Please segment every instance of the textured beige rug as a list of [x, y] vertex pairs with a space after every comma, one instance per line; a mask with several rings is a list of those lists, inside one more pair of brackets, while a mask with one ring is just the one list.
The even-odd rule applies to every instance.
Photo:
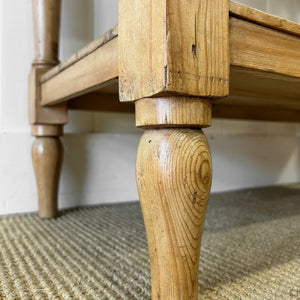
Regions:
[[[34, 215], [17, 216], [0, 218], [0, 299], [150, 299], [150, 275], [147, 244], [141, 211], [138, 203], [130, 204], [104, 206], [77, 209], [63, 212], [59, 219], [43, 221]], [[300, 299], [300, 185], [255, 189], [211, 195], [201, 250], [199, 299]]]

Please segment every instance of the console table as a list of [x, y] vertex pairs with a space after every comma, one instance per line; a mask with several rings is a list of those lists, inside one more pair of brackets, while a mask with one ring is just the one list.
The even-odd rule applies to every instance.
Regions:
[[32, 150], [39, 197], [39, 214], [41, 218], [51, 218], [57, 216], [57, 193], [63, 153], [62, 143], [59, 138], [68, 119], [68, 109], [135, 112], [137, 126], [145, 129], [138, 148], [136, 167], [137, 182], [148, 239], [151, 266], [152, 288], [152, 299], [160, 300], [197, 299], [199, 258], [202, 232], [212, 179], [212, 165], [209, 146], [201, 128], [211, 126], [212, 117], [300, 122], [300, 25], [227, 0], [192, 0], [188, 1], [170, 0], [119, 0], [119, 21], [117, 26], [70, 57], [66, 62], [58, 63], [58, 50], [60, 14], [60, 0], [33, 0], [35, 37], [35, 56], [30, 77], [30, 122], [32, 126], [32, 135], [36, 137]]

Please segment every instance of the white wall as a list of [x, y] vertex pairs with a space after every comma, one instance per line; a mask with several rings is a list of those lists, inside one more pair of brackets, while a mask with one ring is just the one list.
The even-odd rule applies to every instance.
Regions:
[[[30, 150], [33, 141], [28, 123], [27, 93], [27, 81], [31, 63], [34, 56], [32, 14], [31, 0], [12, 0], [8, 1], [0, 1], [0, 69], [0, 214], [16, 213], [37, 210], [37, 195]], [[65, 158], [59, 196], [60, 208], [111, 202], [130, 201], [138, 199], [135, 183], [135, 158], [137, 145], [142, 131], [134, 127], [134, 116], [130, 114], [122, 114], [82, 112], [70, 112], [70, 123], [65, 128], [66, 133], [63, 139], [65, 150]], [[296, 182], [300, 180], [300, 124], [222, 120], [213, 120], [213, 126], [205, 130], [210, 143], [214, 164], [213, 191], [219, 191], [288, 182]], [[63, 4], [61, 59], [64, 59], [117, 23], [117, 0], [62, 0]], [[300, 6], [298, 0], [249, 0], [240, 2], [296, 20], [300, 20]]]

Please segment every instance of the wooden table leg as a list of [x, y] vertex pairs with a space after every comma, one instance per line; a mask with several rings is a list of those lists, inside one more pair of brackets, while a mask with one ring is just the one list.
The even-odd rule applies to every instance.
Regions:
[[[177, 128], [156, 128], [148, 128], [142, 136], [138, 149], [136, 167], [137, 184], [147, 233], [151, 265], [152, 299], [179, 300], [198, 299], [198, 275], [201, 240], [207, 205], [209, 197], [212, 177], [212, 163], [208, 143], [204, 134], [200, 128], [191, 129], [187, 128], [179, 128], [176, 119], [176, 111], [167, 109], [163, 111], [167, 121], [171, 119], [172, 114], [174, 124], [165, 124], [164, 126]], [[198, 118], [197, 114], [185, 115], [179, 114], [183, 127], [188, 123], [193, 123], [193, 116]], [[142, 122], [141, 113], [145, 114], [145, 111], [137, 109], [137, 121]], [[168, 99], [179, 105], [181, 99]], [[183, 100], [182, 109], [186, 109], [186, 104]], [[154, 110], [154, 117], [160, 114]], [[164, 105], [158, 105], [160, 111]], [[200, 107], [202, 101], [197, 99]], [[146, 122], [149, 123], [149, 118], [145, 117]], [[136, 108], [140, 107], [137, 101]], [[171, 105], [167, 107], [175, 107]]]
[[68, 117], [66, 104], [48, 107], [41, 106], [40, 79], [41, 75], [59, 62], [58, 57], [58, 50], [61, 0], [33, 0], [33, 11], [35, 35], [35, 58], [32, 65], [32, 70], [29, 82], [29, 102], [30, 122], [32, 125], [32, 135], [37, 137], [32, 148], [32, 155], [38, 189], [39, 201], [39, 216], [42, 218], [51, 218], [57, 216], [57, 198], [60, 172], [62, 163], [63, 149], [59, 136], [62, 135], [62, 125], [67, 123]]
[[[197, 299], [198, 270], [201, 238], [207, 203], [209, 197], [212, 175], [209, 148], [201, 128], [211, 125], [211, 100], [229, 95], [229, 72], [230, 68], [229, 45], [229, 0], [169, 1], [165, 0], [157, 1], [154, 6], [152, 1], [128, 0], [119, 0], [118, 42], [119, 46], [119, 97], [122, 102], [135, 102], [136, 114], [136, 125], [147, 130], [141, 139], [137, 156], [137, 183], [145, 221], [151, 262], [152, 292], [152, 300], [180, 300]], [[132, 20], [144, 26], [132, 26]]]
[[63, 156], [63, 147], [59, 137], [62, 132], [61, 126], [46, 126], [41, 125], [37, 126], [33, 126], [33, 135], [37, 136], [33, 144], [32, 151], [32, 158], [37, 182], [39, 201], [39, 216], [42, 218], [52, 218], [57, 216], [57, 202], [59, 182]]

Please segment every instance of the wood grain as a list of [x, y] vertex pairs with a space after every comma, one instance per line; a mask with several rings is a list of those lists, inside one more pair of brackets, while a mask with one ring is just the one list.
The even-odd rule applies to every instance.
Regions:
[[[253, 81], [257, 80], [257, 75], [252, 76], [252, 71], [258, 71], [261, 82], [265, 81], [268, 86], [265, 91], [260, 96], [261, 88], [257, 93], [256, 98], [262, 100], [266, 97], [270, 98], [276, 96], [277, 92], [273, 94], [270, 84], [274, 86], [275, 91], [277, 86], [281, 85], [283, 93], [279, 94], [287, 93], [288, 98], [293, 98], [292, 94], [290, 90], [298, 91], [298, 84], [293, 82], [296, 77], [300, 78], [299, 71], [300, 38], [295, 35], [286, 33], [283, 29], [279, 31], [274, 29], [275, 25], [267, 29], [266, 25], [270, 23], [274, 24], [281, 23], [280, 18], [268, 15], [268, 22], [263, 26], [258, 24], [261, 16], [255, 9], [247, 8], [247, 16], [251, 15], [251, 22], [235, 17], [230, 17], [230, 53], [231, 73], [235, 67], [244, 68], [249, 74], [247, 81], [252, 87]], [[116, 81], [120, 74], [118, 68], [118, 56], [116, 52], [112, 57], [109, 53], [100, 53], [105, 57], [111, 57], [109, 64], [114, 71], [114, 79], [108, 81], [105, 74], [95, 76], [98, 78], [91, 86], [90, 74], [95, 74], [94, 65], [84, 60], [90, 60], [90, 56], [95, 49], [107, 52], [110, 48], [104, 49], [102, 46], [106, 44], [112, 37], [117, 40], [115, 44], [120, 44], [118, 29], [114, 28], [108, 36], [105, 35], [95, 42], [99, 47], [94, 46], [85, 48], [79, 53], [85, 53], [85, 55], [79, 56], [80, 60], [75, 60], [71, 63], [61, 64], [61, 71], [52, 78], [49, 79], [51, 83], [45, 97], [49, 100], [44, 100], [47, 104], [51, 104], [65, 101], [89, 92], [100, 89], [102, 93], [106, 93], [104, 90], [109, 87], [117, 93]], [[147, 37], [147, 32], [151, 29], [162, 26], [158, 21], [153, 25], [149, 23], [144, 24], [141, 40], [143, 47], [143, 52], [139, 57], [134, 49], [128, 56], [120, 51], [120, 59], [129, 64], [131, 54], [135, 64], [128, 65], [132, 70], [134, 79], [142, 82], [147, 82], [147, 77], [153, 73], [151, 81], [147, 88], [155, 93], [153, 87], [163, 80], [166, 73], [161, 78], [162, 72], [159, 66], [164, 65], [166, 57], [169, 57], [169, 62], [174, 54], [168, 56], [163, 55], [159, 45], [164, 42], [164, 31], [161, 33], [155, 28], [156, 38], [151, 40], [150, 48], [147, 51], [145, 47], [149, 41]], [[241, 93], [245, 94], [250, 92], [249, 88], [244, 93], [241, 88], [236, 88], [242, 81], [238, 80], [230, 83], [230, 97], [240, 97]], [[79, 73], [82, 67], [76, 67], [79, 62], [83, 66], [92, 68], [84, 73], [80, 73], [80, 77], [75, 75], [78, 70]], [[72, 82], [87, 82], [87, 86], [77, 88], [77, 84], [69, 84], [70, 80]], [[138, 77], [134, 75], [140, 63], [144, 69]], [[185, 60], [175, 59], [174, 64], [190, 65]], [[172, 96], [179, 95], [168, 91], [158, 95], [164, 97], [170, 92]], [[151, 67], [143, 63], [144, 59], [151, 61]], [[106, 73], [107, 71], [105, 66], [103, 70], [99, 67], [96, 71]], [[181, 47], [170, 46], [174, 53]], [[131, 85], [129, 81], [129, 77], [124, 77], [127, 85]], [[134, 2], [127, 1], [126, 5], [131, 5], [135, 7]], [[156, 7], [152, 9], [157, 13], [156, 9], [160, 12], [162, 8]], [[65, 86], [69, 86], [66, 93], [62, 91]], [[132, 85], [135, 88], [139, 89], [142, 87], [137, 85]], [[288, 31], [288, 25], [281, 25]], [[284, 83], [288, 81], [292, 82], [289, 86]], [[69, 77], [63, 75], [68, 70]], [[138, 5], [147, 5], [146, 2], [142, 2]], [[132, 44], [140, 42], [133, 39]], [[172, 41], [170, 32], [168, 36], [171, 42]], [[173, 35], [178, 38], [177, 42], [180, 43], [179, 36]], [[256, 14], [258, 21], [254, 22]], [[279, 74], [287, 77], [285, 78], [278, 76]], [[229, 80], [235, 80], [231, 75]], [[52, 70], [46, 73], [51, 74]], [[129, 93], [136, 93], [133, 90]], [[284, 98], [281, 103], [284, 105]], [[120, 88], [122, 84], [119, 80]], [[294, 98], [298, 98], [297, 93]], [[141, 30], [137, 27], [136, 31]], [[146, 27], [151, 25], [155, 27]], [[210, 72], [212, 68], [207, 69]], [[255, 91], [253, 88], [251, 94]], [[245, 84], [240, 85], [245, 87]]]
[[201, 99], [194, 97], [167, 97], [165, 98], [147, 98], [141, 99], [135, 102], [136, 120], [136, 126], [146, 128], [153, 127], [151, 128], [174, 127], [190, 127], [199, 128], [211, 126], [211, 101], [207, 99]]
[[42, 105], [52, 104], [52, 105], [81, 95], [108, 85], [116, 79], [119, 73], [118, 64], [118, 39], [114, 38], [105, 44], [70, 66], [55, 76], [42, 83], [41, 88]]
[[234, 18], [230, 18], [230, 62], [232, 66], [236, 66], [263, 71], [296, 77], [300, 77], [300, 40], [298, 37], [294, 36], [242, 20]]
[[32, 65], [33, 66], [29, 81], [29, 103], [30, 123], [33, 124], [32, 129], [32, 134], [37, 136], [32, 148], [32, 156], [35, 172], [38, 190], [39, 204], [39, 216], [42, 218], [51, 218], [57, 216], [57, 202], [58, 188], [63, 152], [63, 148], [58, 136], [62, 134], [62, 128], [61, 124], [65, 124], [68, 119], [66, 104], [61, 104], [55, 107], [47, 108], [41, 106], [41, 92], [40, 79], [42, 74], [58, 63], [58, 49], [61, 0], [33, 0], [33, 8], [35, 35], [35, 59]]
[[[121, 101], [130, 101], [171, 92], [183, 95], [198, 96], [224, 96], [228, 94], [229, 84], [229, 71], [228, 0], [193, 0], [189, 1], [169, 0], [160, 1], [154, 4], [150, 1], [133, 1], [119, 0], [119, 71], [119, 92]], [[142, 26], [132, 26], [132, 19]]]
[[63, 147], [61, 142], [59, 138], [51, 137], [37, 137], [33, 145], [32, 150], [32, 157], [34, 166], [38, 189], [39, 205], [39, 216], [42, 218], [52, 218], [57, 216], [57, 201], [59, 181], [60, 174], [62, 162], [63, 152]]
[[176, 92], [182, 95], [198, 96], [205, 97], [221, 97], [229, 94], [229, 33], [228, 0], [198, 0], [184, 1], [178, 0], [176, 1], [167, 1], [167, 54], [167, 75], [166, 90]]
[[152, 290], [152, 300], [198, 299], [198, 278], [199, 260], [201, 239], [207, 204], [210, 192], [212, 170], [210, 154], [206, 138], [201, 130], [181, 129], [161, 129], [157, 130], [147, 130], [142, 137], [138, 149], [136, 171], [138, 189], [143, 212], [147, 235], [150, 255]]
[[[238, 118], [238, 111], [245, 105], [245, 112], [240, 114], [249, 118], [258, 118], [263, 119], [264, 111], [268, 108], [274, 112], [273, 120], [285, 120], [290, 117], [296, 122], [300, 103], [300, 69], [299, 65], [300, 53], [299, 25], [236, 3], [230, 2], [230, 95], [226, 98], [222, 98], [216, 109], [219, 117], [227, 117]], [[118, 28], [126, 38], [130, 34], [134, 36], [129, 46], [133, 50], [126, 56], [126, 52], [119, 51], [120, 58], [132, 69], [132, 78], [143, 84], [136, 86], [124, 72], [126, 84], [134, 88], [127, 93], [137, 93], [133, 89], [143, 90], [148, 89], [149, 93], [156, 93], [159, 89], [164, 91], [158, 94], [160, 98], [178, 96], [177, 92], [165, 91], [164, 87], [154, 90], [165, 78], [170, 79], [165, 67], [170, 62], [180, 68], [191, 68], [190, 63], [196, 59], [187, 54], [183, 59], [171, 59], [181, 57], [180, 51], [195, 32], [195, 28], [191, 28], [190, 12], [212, 7], [216, 2], [203, 2], [201, 7], [195, 6], [196, 1], [180, 2], [163, 1], [152, 7], [151, 2], [141, 1], [137, 4], [133, 1], [125, 1], [120, 7], [120, 13], [127, 7], [131, 9], [123, 14], [121, 20], [125, 25]], [[48, 105], [74, 99], [69, 104], [69, 108], [78, 109], [117, 111], [133, 111], [132, 106], [123, 106], [116, 101], [115, 97], [107, 95], [98, 96], [94, 92], [105, 94], [111, 93], [117, 95], [119, 86], [123, 85], [118, 81], [119, 71], [118, 66], [119, 62], [118, 51], [120, 40], [117, 26], [108, 33], [80, 51], [71, 59], [50, 71], [43, 77], [47, 88], [43, 87], [43, 104]], [[58, 106], [53, 111], [47, 107], [40, 111], [42, 107], [31, 105], [31, 123], [65, 123], [67, 119], [65, 106]], [[35, 89], [38, 75], [36, 69], [32, 75], [32, 103], [38, 103], [39, 88]], [[131, 23], [131, 15], [140, 11], [143, 26], [127, 28]], [[199, 25], [198, 35], [204, 36], [201, 31], [206, 23], [202, 19], [195, 22]], [[115, 43], [114, 47], [103, 48], [112, 38]], [[186, 24], [184, 31], [180, 31], [182, 24]], [[272, 117], [266, 112], [266, 121]], [[204, 46], [198, 37], [199, 47]], [[101, 57], [105, 58], [106, 62], [100, 63]], [[128, 40], [124, 39], [124, 47], [128, 44]], [[229, 113], [230, 108], [234, 109], [235, 113]], [[91, 62], [95, 58], [97, 67]], [[192, 82], [191, 78], [185, 77], [188, 82]], [[281, 117], [279, 108], [284, 111]], [[137, 71], [140, 64], [142, 72]], [[175, 75], [173, 83], [178, 82]], [[249, 106], [251, 113], [246, 114]], [[200, 63], [200, 55], [196, 60]], [[210, 67], [208, 73], [214, 68]], [[199, 55], [203, 54], [202, 49]]]
[[40, 79], [43, 73], [47, 72], [52, 67], [58, 63], [58, 46], [60, 22], [60, 14], [61, 0], [33, 0], [33, 11], [35, 35], [35, 57], [29, 80], [29, 118], [31, 124], [63, 124], [67, 123], [68, 117], [65, 103], [58, 106], [49, 108], [45, 108], [41, 106]]
[[98, 49], [104, 45], [111, 40], [117, 37], [118, 35], [118, 26], [116, 25], [111, 29], [100, 37], [78, 51], [65, 61], [61, 63], [47, 72], [41, 76], [41, 82], [43, 83], [55, 76], [56, 76], [61, 72], [77, 62]]
[[59, 34], [60, 22], [61, 4], [61, 0], [33, 0], [34, 31], [35, 35], [35, 58], [32, 66], [43, 66], [48, 65], [52, 66], [58, 64], [58, 50]]
[[29, 79], [29, 120], [31, 125], [38, 124], [66, 124], [68, 121], [68, 115], [66, 103], [62, 103], [55, 106], [49, 107], [43, 107], [40, 102], [41, 100], [40, 77], [45, 71], [49, 69], [49, 67], [42, 68], [41, 66], [37, 67], [33, 67]]
[[275, 16], [269, 14], [247, 6], [237, 3], [233, 1], [230, 1], [230, 5], [229, 7], [230, 11], [230, 15], [239, 18], [270, 28], [290, 34], [295, 36], [300, 37], [300, 26], [299, 24], [286, 19]]
[[[123, 0], [119, 0], [119, 19], [118, 23], [119, 35], [119, 93], [120, 101], [128, 101], [150, 96], [165, 90], [166, 80], [166, 73], [165, 69], [167, 65], [165, 52], [166, 38], [166, 0], [158, 1], [153, 5], [152, 1], [141, 1], [135, 0], [131, 1]], [[140, 24], [140, 26], [131, 26], [134, 19], [136, 24]]]

